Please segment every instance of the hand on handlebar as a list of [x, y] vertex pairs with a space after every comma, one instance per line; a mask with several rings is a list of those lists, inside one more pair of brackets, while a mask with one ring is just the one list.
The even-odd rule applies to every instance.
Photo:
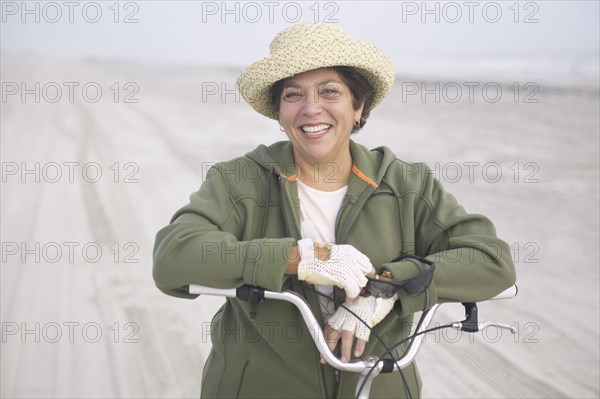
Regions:
[[[359, 358], [363, 352], [370, 335], [370, 330], [365, 324], [344, 308], [340, 307], [328, 321], [325, 331], [326, 340], [329, 347], [333, 352], [340, 338], [342, 339], [342, 361], [347, 362], [350, 360], [353, 341], [355, 335], [357, 339], [354, 356]], [[392, 309], [397, 296], [395, 295], [389, 299], [377, 298], [373, 296], [357, 298], [352, 304], [347, 307], [371, 327], [379, 323]]]
[[298, 242], [301, 258], [298, 268], [298, 278], [311, 284], [328, 285], [335, 285], [345, 290], [348, 299], [356, 298], [367, 282], [365, 275], [374, 273], [374, 269], [368, 257], [363, 254], [351, 245], [328, 245], [329, 251], [329, 255], [328, 259], [324, 260], [319, 259], [314, 253], [316, 245], [312, 239], [303, 239]]

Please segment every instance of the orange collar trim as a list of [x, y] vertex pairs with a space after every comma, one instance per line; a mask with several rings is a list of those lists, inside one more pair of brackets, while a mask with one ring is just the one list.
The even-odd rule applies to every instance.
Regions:
[[297, 174], [296, 174], [289, 176], [285, 175], [282, 171], [280, 174], [280, 177], [282, 177], [289, 181], [294, 182], [298, 181]]
[[370, 185], [375, 188], [378, 188], [378, 184], [376, 183], [362, 172], [359, 168], [354, 165], [352, 166], [352, 170], [357, 176]]

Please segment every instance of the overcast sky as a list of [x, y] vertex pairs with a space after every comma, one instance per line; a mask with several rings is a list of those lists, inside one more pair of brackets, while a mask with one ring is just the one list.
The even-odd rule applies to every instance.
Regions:
[[310, 1], [286, 2], [273, 1], [255, 2], [238, 2], [152, 1], [42, 2], [2, 1], [2, 20], [1, 43], [3, 51], [39, 52], [59, 56], [113, 57], [164, 62], [190, 62], [214, 65], [246, 65], [268, 54], [268, 45], [275, 34], [295, 22], [314, 21], [338, 23], [354, 37], [372, 43], [385, 50], [397, 64], [411, 58], [490, 57], [516, 57], [539, 56], [562, 57], [599, 56], [599, 1], [429, 1], [377, 2], [355, 1], [321, 2]]

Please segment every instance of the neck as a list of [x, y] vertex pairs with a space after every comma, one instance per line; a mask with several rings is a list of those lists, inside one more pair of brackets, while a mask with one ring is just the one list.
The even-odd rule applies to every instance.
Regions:
[[298, 175], [301, 181], [308, 186], [321, 191], [334, 191], [347, 185], [350, 177], [352, 165], [352, 158], [349, 150], [332, 160], [306, 160], [297, 156], [295, 158], [296, 165], [298, 169]]

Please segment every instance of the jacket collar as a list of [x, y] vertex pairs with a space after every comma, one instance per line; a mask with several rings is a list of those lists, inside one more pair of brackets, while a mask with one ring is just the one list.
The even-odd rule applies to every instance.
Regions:
[[[350, 149], [353, 161], [352, 171], [349, 181], [347, 195], [338, 215], [336, 226], [336, 242], [345, 244], [350, 229], [363, 206], [380, 184], [387, 169], [395, 157], [389, 149], [382, 147], [371, 150], [350, 140]], [[288, 141], [276, 143], [268, 147], [261, 145], [255, 150], [245, 155], [277, 176], [280, 182], [279, 187], [281, 193], [283, 214], [289, 235], [297, 238], [301, 238], [300, 219], [300, 206], [297, 189], [296, 178], [297, 171], [294, 161], [292, 144]]]
[[[396, 157], [387, 147], [380, 147], [370, 150], [362, 145], [350, 140], [350, 151], [353, 159], [352, 174], [350, 178], [349, 189], [349, 194], [358, 195], [368, 187], [377, 188], [381, 182], [386, 171], [391, 163]], [[249, 158], [266, 168], [271, 170], [271, 172], [292, 182], [296, 182], [297, 170], [294, 162], [293, 149], [292, 145], [290, 141], [281, 141], [273, 144], [268, 147], [261, 145], [254, 150], [246, 155]]]

